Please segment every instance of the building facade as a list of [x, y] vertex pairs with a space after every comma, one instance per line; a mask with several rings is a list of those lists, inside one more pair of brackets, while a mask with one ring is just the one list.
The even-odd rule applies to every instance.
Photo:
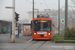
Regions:
[[[34, 18], [37, 18], [37, 15], [40, 14], [47, 14], [51, 17], [49, 18], [53, 18], [52, 19], [55, 24], [57, 28], [56, 29], [56, 33], [58, 30], [58, 10], [51, 10], [47, 11], [43, 10], [45, 11], [39, 11], [39, 13], [35, 11], [34, 14]], [[65, 19], [65, 11], [61, 10], [60, 13], [60, 30], [64, 30], [64, 25], [66, 24], [62, 24], [61, 20], [64, 19]], [[32, 19], [33, 21], [33, 12], [31, 11], [28, 12], [29, 17], [28, 21], [29, 19], [29, 22], [30, 24]]]
[[6, 28], [6, 33], [10, 33], [10, 30], [11, 22], [6, 21], [2, 20], [0, 20], [0, 33], [3, 33], [3, 28]]
[[[52, 18], [54, 23], [57, 25], [57, 18], [58, 14], [56, 13], [59, 13], [55, 10], [52, 10], [48, 11], [39, 11], [39, 13], [35, 11], [34, 14], [34, 18], [37, 18], [37, 15], [40, 14], [47, 14], [51, 17], [49, 18]], [[30, 11], [28, 12], [29, 18], [29, 23], [31, 23], [31, 21], [33, 18], [32, 11]]]

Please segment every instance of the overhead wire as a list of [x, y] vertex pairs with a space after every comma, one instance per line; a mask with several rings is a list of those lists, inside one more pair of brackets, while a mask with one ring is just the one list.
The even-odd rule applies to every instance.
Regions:
[[45, 0], [44, 1], [44, 2], [47, 8], [49, 9], [49, 8]]
[[[45, 4], [48, 9], [49, 9], [49, 8], [45, 0], [44, 1], [44, 3], [33, 2], [36, 4]], [[26, 0], [27, 2], [32, 4], [33, 3], [28, 0]]]
[[[44, 3], [33, 2], [36, 4], [42, 4]], [[33, 3], [27, 0], [26, 1], [32, 4]]]
[[27, 2], [31, 3], [33, 2], [31, 2], [27, 0], [26, 0]]

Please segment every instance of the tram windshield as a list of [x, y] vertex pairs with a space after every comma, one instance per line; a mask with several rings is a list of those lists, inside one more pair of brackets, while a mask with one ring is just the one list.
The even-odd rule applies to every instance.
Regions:
[[44, 21], [40, 20], [39, 21], [37, 20], [35, 21], [34, 22], [34, 31], [51, 31], [51, 21], [49, 20], [42, 20]]

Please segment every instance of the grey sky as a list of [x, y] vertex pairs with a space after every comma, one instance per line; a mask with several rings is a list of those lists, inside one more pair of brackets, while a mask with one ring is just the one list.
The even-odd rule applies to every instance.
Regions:
[[[15, 0], [16, 2], [16, 10], [15, 11], [20, 14], [20, 20], [24, 20], [26, 17], [28, 20], [29, 16], [28, 18], [28, 13], [27, 12], [32, 10], [32, 2], [31, 4], [32, 0], [27, 0], [30, 2], [28, 2], [25, 0]], [[12, 0], [0, 0], [0, 21], [1, 19], [4, 20], [12, 20], [12, 9], [5, 9], [5, 6], [12, 6]], [[45, 4], [44, 1], [44, 0], [35, 0], [35, 8], [39, 9], [41, 11], [45, 9], [48, 9]], [[58, 7], [58, 0], [45, 0], [49, 8], [50, 9], [56, 9], [57, 11]], [[59, 0], [61, 1], [60, 4], [61, 2], [61, 7], [65, 6], [65, 0]], [[71, 4], [71, 0], [69, 0], [69, 4]], [[40, 4], [41, 3], [43, 4]]]

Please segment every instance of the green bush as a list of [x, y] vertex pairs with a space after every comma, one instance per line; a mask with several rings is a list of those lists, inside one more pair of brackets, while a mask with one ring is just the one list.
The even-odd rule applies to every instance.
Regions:
[[75, 39], [75, 29], [73, 28], [69, 29], [68, 27], [67, 30], [66, 30], [64, 35], [65, 37], [66, 38], [71, 39]]

